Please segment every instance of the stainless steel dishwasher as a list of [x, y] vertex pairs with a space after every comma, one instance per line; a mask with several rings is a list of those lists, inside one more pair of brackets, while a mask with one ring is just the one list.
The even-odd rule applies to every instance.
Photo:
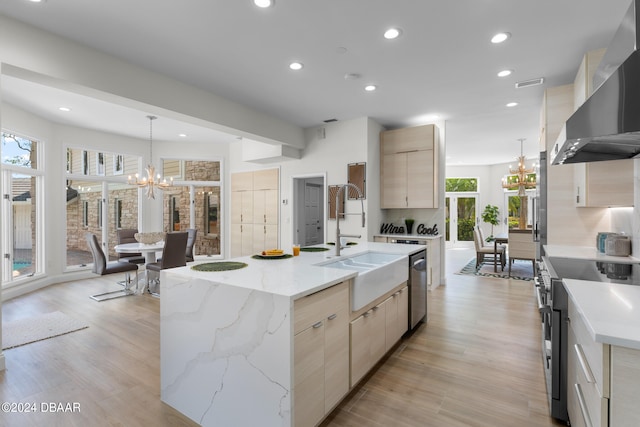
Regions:
[[411, 330], [421, 321], [426, 320], [427, 308], [427, 298], [426, 291], [427, 285], [426, 262], [426, 249], [409, 256], [409, 329]]

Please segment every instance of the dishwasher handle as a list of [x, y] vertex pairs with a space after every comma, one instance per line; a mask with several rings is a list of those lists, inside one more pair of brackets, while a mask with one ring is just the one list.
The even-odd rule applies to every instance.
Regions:
[[412, 269], [414, 269], [420, 271], [426, 271], [426, 262], [425, 258], [419, 258], [421, 259], [413, 260], [412, 261]]

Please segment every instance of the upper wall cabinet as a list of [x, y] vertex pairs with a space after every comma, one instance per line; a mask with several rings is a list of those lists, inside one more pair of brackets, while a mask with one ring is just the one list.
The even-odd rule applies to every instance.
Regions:
[[[634, 159], [621, 160], [574, 164], [574, 181], [575, 203], [577, 207], [612, 207], [633, 206], [634, 180]], [[578, 109], [595, 90], [592, 83], [594, 74], [604, 54], [605, 48], [589, 52], [584, 56], [574, 82], [574, 111]]]
[[381, 208], [438, 208], [438, 163], [439, 131], [435, 125], [420, 126], [381, 132]]

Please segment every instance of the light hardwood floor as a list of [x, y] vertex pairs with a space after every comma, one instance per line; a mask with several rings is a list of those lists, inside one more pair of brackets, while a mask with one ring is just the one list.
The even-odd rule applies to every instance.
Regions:
[[[539, 341], [540, 337], [539, 318], [530, 282], [454, 275], [475, 254], [469, 250], [447, 252], [447, 285], [429, 293], [429, 321], [404, 340], [324, 422], [325, 426], [556, 426], [548, 413]], [[80, 403], [80, 413], [37, 414], [0, 413], [0, 426], [190, 426], [195, 424], [160, 402], [159, 353], [159, 300], [149, 296], [123, 298], [100, 303], [88, 299], [89, 295], [114, 288], [115, 276], [60, 284], [4, 302], [2, 313], [4, 322], [41, 313], [60, 311], [87, 322], [91, 327], [80, 331], [5, 351], [7, 369], [0, 374], [0, 402], [35, 402], [39, 409], [42, 402]], [[238, 410], [246, 410], [239, 401]]]

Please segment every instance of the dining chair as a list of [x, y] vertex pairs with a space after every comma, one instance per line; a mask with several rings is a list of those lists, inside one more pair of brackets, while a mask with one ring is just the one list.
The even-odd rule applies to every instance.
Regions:
[[[147, 288], [150, 293], [155, 296], [159, 296], [159, 275], [161, 270], [171, 268], [186, 266], [186, 251], [188, 236], [188, 232], [171, 232], [166, 234], [165, 238], [165, 242], [162, 254], [162, 258], [157, 262], [146, 264], [147, 276]], [[157, 278], [154, 278], [155, 290], [152, 291], [150, 287], [150, 277], [149, 273], [152, 271], [157, 273]]]
[[197, 233], [197, 229], [191, 229], [191, 228], [186, 230], [188, 234], [188, 238], [187, 241], [185, 254], [187, 263], [188, 262], [190, 262], [194, 261], [194, 254], [193, 250], [196, 239]]
[[[136, 229], [118, 229], [116, 232], [117, 244], [136, 243], [135, 235], [139, 231]], [[140, 253], [118, 253], [118, 261], [123, 262], [127, 262], [137, 264], [143, 264], [145, 261], [145, 257]]]
[[474, 241], [476, 252], [476, 268], [484, 262], [486, 256], [497, 257], [503, 271], [506, 264], [506, 251], [505, 247], [501, 245], [497, 247], [495, 254], [493, 245], [488, 246], [483, 244], [480, 234], [480, 232], [476, 226], [473, 230], [474, 237]]
[[[98, 301], [102, 301], [132, 295], [134, 295], [138, 289], [138, 266], [137, 264], [114, 261], [108, 262], [104, 253], [101, 248], [96, 236], [88, 231], [85, 236], [93, 257], [93, 263], [92, 272], [101, 275], [125, 272], [125, 285], [124, 289], [102, 293], [90, 296], [90, 298]], [[135, 291], [131, 289], [131, 279], [130, 272], [135, 270], [136, 274], [135, 281], [136, 287]]]

